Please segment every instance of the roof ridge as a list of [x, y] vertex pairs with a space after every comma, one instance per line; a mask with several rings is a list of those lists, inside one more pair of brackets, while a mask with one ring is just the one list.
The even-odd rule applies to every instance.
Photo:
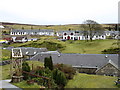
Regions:
[[117, 69], [118, 67], [111, 59], [107, 62], [109, 63], [116, 67]]

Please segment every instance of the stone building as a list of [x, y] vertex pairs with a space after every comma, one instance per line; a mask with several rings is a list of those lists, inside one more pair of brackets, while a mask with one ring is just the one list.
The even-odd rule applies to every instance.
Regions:
[[52, 57], [53, 63], [55, 64], [59, 63], [68, 64], [72, 66], [72, 67], [77, 69], [77, 71], [81, 73], [94, 74], [102, 75], [113, 76], [120, 76], [120, 69], [118, 67], [118, 56], [120, 55], [116, 54], [66, 54], [54, 53], [50, 53], [44, 52], [46, 53], [39, 53], [31, 58], [31, 60], [36, 60], [44, 62], [44, 58], [47, 57], [53, 56]]

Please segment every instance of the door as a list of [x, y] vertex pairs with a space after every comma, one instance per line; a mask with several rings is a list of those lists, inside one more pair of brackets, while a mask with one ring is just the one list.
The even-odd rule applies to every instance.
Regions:
[[68, 36], [67, 39], [70, 40], [70, 36]]

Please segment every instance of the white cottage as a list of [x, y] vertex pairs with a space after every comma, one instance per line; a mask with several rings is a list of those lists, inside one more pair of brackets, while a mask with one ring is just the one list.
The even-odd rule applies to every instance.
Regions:
[[[57, 36], [65, 40], [86, 40], [86, 39], [90, 40], [90, 36], [85, 36], [83, 33], [83, 31], [74, 31], [68, 30], [70, 31], [65, 30], [67, 31], [61, 31], [57, 32]], [[106, 35], [104, 34], [95, 34], [93, 38], [92, 37], [93, 40], [100, 39], [106, 39]]]

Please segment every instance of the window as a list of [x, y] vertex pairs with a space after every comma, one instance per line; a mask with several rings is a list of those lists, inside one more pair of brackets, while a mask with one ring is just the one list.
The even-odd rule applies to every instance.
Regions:
[[73, 39], [73, 37], [70, 38]]
[[37, 32], [35, 32], [35, 35], [37, 35]]
[[64, 33], [64, 35], [67, 35], [67, 33]]
[[34, 54], [38, 53], [36, 52], [35, 50]]
[[73, 35], [73, 33], [70, 34]]
[[28, 52], [27, 50], [26, 54], [30, 53]]

